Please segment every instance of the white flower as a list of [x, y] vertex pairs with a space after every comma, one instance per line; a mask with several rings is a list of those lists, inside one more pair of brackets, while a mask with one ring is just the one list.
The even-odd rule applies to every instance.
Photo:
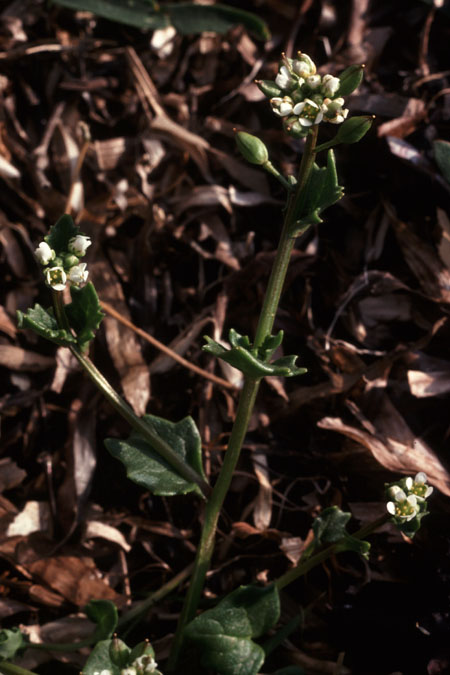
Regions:
[[308, 55], [298, 52], [298, 58], [292, 61], [292, 68], [295, 73], [301, 77], [306, 79], [308, 77], [316, 74], [316, 67], [313, 61]]
[[157, 666], [156, 662], [152, 656], [147, 654], [137, 658], [133, 663], [133, 667], [134, 665], [138, 671], [143, 673], [143, 675], [149, 675], [155, 672]]
[[78, 235], [70, 239], [68, 245], [68, 250], [76, 256], [81, 257], [85, 255], [87, 249], [92, 243], [89, 237], [84, 235], [78, 234]]
[[343, 97], [339, 97], [331, 101], [328, 97], [324, 99], [324, 105], [325, 121], [335, 124], [339, 124], [343, 122], [348, 115], [349, 110], [342, 108], [344, 101]]
[[322, 90], [324, 95], [330, 97], [334, 96], [337, 92], [340, 86], [340, 82], [339, 78], [335, 77], [330, 74], [325, 74], [322, 79]]
[[277, 115], [283, 117], [288, 115], [292, 113], [293, 109], [293, 100], [289, 97], [285, 96], [284, 98], [276, 97], [271, 99], [270, 102], [273, 112]]
[[121, 670], [121, 674], [119, 675], [137, 675], [137, 673], [136, 668], [132, 667], [128, 667], [126, 668]]
[[304, 101], [296, 104], [293, 109], [294, 114], [298, 116], [301, 125], [307, 127], [318, 124], [322, 121], [323, 117], [322, 107], [319, 107], [315, 102], [310, 99], [305, 99]]
[[110, 670], [106, 669], [105, 669], [101, 671], [94, 671], [94, 675], [112, 675], [112, 672]]
[[45, 270], [47, 284], [57, 291], [63, 291], [65, 287], [67, 279], [67, 275], [62, 267], [55, 267]]
[[319, 87], [321, 83], [321, 76], [316, 74], [310, 76], [306, 78], [306, 82], [308, 86], [312, 89], [315, 89]]
[[72, 267], [68, 272], [68, 278], [71, 283], [78, 286], [86, 281], [89, 273], [86, 269], [87, 266], [86, 263], [80, 263]]
[[405, 493], [400, 487], [395, 492], [394, 501], [389, 501], [387, 504], [387, 511], [392, 515], [401, 520], [409, 521], [413, 519], [419, 511], [416, 495], [411, 494], [407, 497]]
[[407, 481], [410, 481], [410, 485], [406, 484], [409, 490], [419, 501], [423, 501], [429, 497], [433, 491], [433, 487], [426, 485], [427, 477], [424, 472], [418, 472], [413, 480], [412, 478], [408, 478]]
[[275, 78], [275, 82], [280, 89], [291, 89], [298, 83], [298, 78], [293, 77], [292, 74], [286, 65], [282, 65], [279, 70], [277, 77]]
[[55, 258], [55, 251], [44, 241], [39, 244], [39, 246], [35, 251], [35, 255], [38, 260], [42, 265], [46, 265]]

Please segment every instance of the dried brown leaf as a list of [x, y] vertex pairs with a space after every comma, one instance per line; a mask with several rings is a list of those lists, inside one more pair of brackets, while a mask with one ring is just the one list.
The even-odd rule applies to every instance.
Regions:
[[55, 366], [55, 361], [53, 357], [46, 356], [33, 352], [28, 351], [13, 345], [2, 344], [0, 347], [0, 365], [11, 370], [34, 372], [38, 372]]

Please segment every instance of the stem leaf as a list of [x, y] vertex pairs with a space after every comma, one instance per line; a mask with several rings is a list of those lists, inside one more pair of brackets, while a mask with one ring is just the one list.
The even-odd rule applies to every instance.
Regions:
[[266, 40], [271, 37], [266, 23], [255, 14], [241, 9], [220, 4], [210, 5], [201, 5], [190, 2], [170, 3], [163, 3], [156, 7], [154, 2], [147, 0], [55, 0], [56, 4], [76, 11], [85, 10], [107, 19], [145, 30], [156, 30], [173, 25], [179, 34], [193, 34], [205, 31], [220, 33], [224, 33], [237, 24], [243, 24], [257, 39]]
[[255, 350], [250, 342], [248, 336], [242, 336], [232, 328], [229, 333], [229, 340], [232, 345], [231, 349], [227, 349], [217, 342], [213, 340], [208, 336], [204, 336], [207, 344], [203, 346], [203, 350], [225, 361], [251, 378], [258, 379], [267, 376], [280, 376], [289, 377], [305, 373], [307, 369], [295, 367], [295, 361], [298, 357], [294, 355], [284, 356], [271, 363], [266, 361], [280, 344], [283, 336], [282, 331], [276, 336], [268, 336], [259, 350]]
[[88, 603], [84, 610], [89, 619], [97, 624], [92, 640], [96, 642], [110, 638], [113, 634], [116, 628], [118, 621], [118, 612], [116, 606], [111, 601], [105, 600], [93, 600]]
[[25, 315], [21, 311], [17, 311], [18, 327], [32, 330], [39, 335], [61, 346], [68, 346], [76, 343], [75, 337], [67, 330], [59, 328], [57, 321], [51, 310], [46, 310], [37, 303], [33, 308], [29, 308]]
[[65, 311], [70, 324], [77, 336], [77, 342], [82, 352], [86, 352], [90, 342], [95, 336], [94, 331], [99, 327], [104, 315], [101, 309], [99, 300], [93, 284], [90, 282], [80, 289], [73, 286], [70, 289], [72, 300], [70, 304], [65, 307]]
[[44, 239], [50, 247], [55, 250], [58, 255], [62, 251], [67, 251], [70, 239], [76, 236], [79, 232], [79, 228], [75, 226], [72, 218], [69, 214], [65, 214], [59, 218], [55, 225], [50, 228], [49, 234], [44, 237]]
[[[138, 433], [132, 432], [127, 440], [109, 438], [104, 441], [106, 447], [110, 453], [124, 464], [129, 479], [151, 491], [154, 495], [169, 496], [184, 494], [199, 490], [196, 484], [188, 481], [182, 477], [163, 459], [159, 453], [152, 449], [151, 444]], [[204, 478], [201, 456], [201, 438], [193, 419], [189, 416], [176, 423], [151, 415], [145, 415], [143, 419], [183, 460]]]
[[15, 627], [11, 629], [4, 629], [0, 631], [0, 660], [12, 659], [19, 653], [27, 648], [27, 642], [24, 637], [19, 628]]
[[337, 544], [336, 551], [344, 551], [349, 550], [354, 551], [364, 556], [368, 555], [370, 545], [367, 541], [353, 537], [346, 531], [347, 524], [351, 517], [351, 513], [342, 511], [338, 506], [332, 506], [323, 510], [319, 516], [314, 520], [313, 529], [315, 540], [317, 545], [333, 543]]
[[186, 638], [197, 645], [201, 654], [201, 665], [212, 669], [220, 675], [256, 675], [264, 661], [265, 651], [251, 639], [261, 636], [278, 621], [280, 613], [279, 595], [274, 585], [263, 589], [252, 585], [238, 588], [218, 603], [216, 607], [195, 618], [186, 628], [185, 633]]

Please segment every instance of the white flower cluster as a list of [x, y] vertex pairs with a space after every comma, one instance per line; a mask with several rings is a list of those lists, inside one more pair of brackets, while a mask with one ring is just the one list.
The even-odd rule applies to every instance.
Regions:
[[274, 82], [274, 86], [279, 92], [269, 100], [274, 113], [283, 118], [283, 124], [287, 132], [297, 137], [307, 136], [310, 127], [324, 121], [334, 124], [341, 124], [346, 118], [349, 111], [343, 107], [344, 99], [338, 95], [341, 83], [340, 79], [330, 74], [322, 75], [318, 74], [316, 66], [310, 57], [306, 54], [299, 52], [296, 59], [287, 58], [283, 55], [279, 70]]
[[[157, 663], [151, 655], [147, 654], [148, 655], [143, 655], [134, 660], [132, 664], [125, 668], [121, 669], [120, 675], [157, 675]], [[112, 675], [112, 672], [108, 668], [100, 671], [95, 671], [93, 675]]]
[[423, 472], [418, 472], [414, 478], [408, 477], [401, 481], [401, 485], [395, 484], [388, 488], [387, 493], [391, 500], [387, 502], [387, 511], [397, 519], [395, 520], [408, 522], [415, 518], [418, 514], [423, 513], [426, 499], [430, 496], [433, 491], [432, 487], [427, 485], [427, 475]]
[[[92, 244], [89, 237], [84, 235], [79, 234], [69, 240], [67, 252], [57, 253], [45, 241], [41, 242], [35, 252], [36, 259], [45, 267], [43, 271], [48, 285], [53, 289], [57, 291], [63, 291], [68, 281], [70, 285], [79, 286], [87, 281], [88, 275], [87, 267], [86, 263], [80, 263], [79, 258], [84, 256], [88, 247]], [[99, 675], [106, 675], [103, 672]]]

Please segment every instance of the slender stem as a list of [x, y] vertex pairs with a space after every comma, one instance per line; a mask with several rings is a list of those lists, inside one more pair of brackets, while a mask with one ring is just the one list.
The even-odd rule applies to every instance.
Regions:
[[[210, 493], [210, 488], [206, 481], [179, 456], [151, 427], [144, 419], [138, 417], [131, 408], [113, 388], [88, 357], [81, 353], [77, 346], [69, 345], [69, 349], [94, 383], [114, 408], [130, 425], [134, 429], [146, 439], [153, 448], [186, 480], [197, 485], [204, 497]], [[62, 293], [53, 291], [55, 312], [59, 325], [64, 328], [70, 330], [63, 304]]]
[[10, 663], [6, 661], [0, 661], [0, 675], [37, 675], [35, 672]]
[[[202, 533], [194, 564], [194, 569], [188, 591], [178, 624], [167, 667], [168, 672], [175, 670], [182, 646], [184, 627], [194, 617], [201, 595], [214, 548], [215, 534], [220, 511], [229, 488], [247, 430], [259, 386], [260, 381], [246, 377], [240, 397], [235, 419], [221, 471], [206, 506]], [[317, 138], [317, 127], [313, 127], [306, 143], [300, 167], [297, 184], [288, 201], [287, 210], [279, 244], [268, 285], [255, 337], [254, 347], [259, 347], [270, 334], [272, 329], [295, 239], [291, 233], [304, 199], [307, 185], [315, 157], [314, 150]]]
[[266, 161], [265, 163], [261, 165], [266, 171], [272, 175], [290, 192], [294, 190], [296, 186], [291, 184], [270, 161]]
[[[275, 583], [278, 590], [280, 590], [308, 572], [310, 570], [323, 562], [339, 550], [339, 541], [328, 546], [314, 555], [305, 559], [302, 557], [296, 566], [280, 577]], [[352, 535], [355, 539], [363, 539], [388, 521], [392, 517], [386, 514], [365, 526]]]

